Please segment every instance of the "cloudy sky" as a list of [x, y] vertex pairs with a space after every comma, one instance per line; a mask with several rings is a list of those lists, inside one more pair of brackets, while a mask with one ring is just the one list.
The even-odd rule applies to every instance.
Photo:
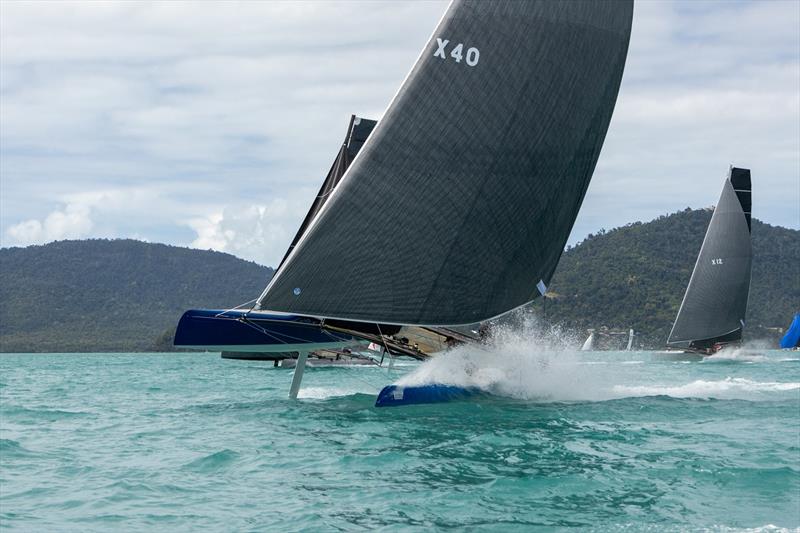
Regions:
[[[0, 245], [18, 246], [71, 238], [124, 237], [224, 251], [271, 266], [280, 260], [340, 145], [350, 113], [379, 119], [448, 4], [441, 2], [123, 2], [1, 1], [0, 6]], [[729, 163], [754, 169], [754, 216], [771, 224], [800, 228], [800, 1], [768, 2], [640, 1], [636, 4], [632, 39], [620, 96], [599, 163], [570, 242], [577, 242], [589, 233], [685, 208], [708, 206], [717, 200]]]

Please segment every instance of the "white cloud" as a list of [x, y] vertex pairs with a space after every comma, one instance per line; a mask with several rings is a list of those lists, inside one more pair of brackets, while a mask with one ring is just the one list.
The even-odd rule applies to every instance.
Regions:
[[[448, 2], [204, 2], [196, 5], [177, 2], [86, 2], [4, 2], [0, 19], [0, 233], [3, 243], [30, 243], [70, 237], [138, 236], [152, 241], [214, 248], [273, 265], [282, 257], [340, 143], [350, 113], [379, 118]], [[728, 163], [753, 167], [755, 216], [774, 224], [800, 227], [800, 179], [800, 2], [636, 2], [632, 40], [617, 109], [596, 172], [570, 241], [574, 242], [591, 232], [689, 206], [700, 207], [715, 202]]]
[[[22, 232], [22, 227], [42, 225], [51, 212], [65, 211], [69, 196], [112, 190], [151, 190], [151, 203], [124, 210], [124, 218], [93, 204], [89, 209], [93, 227], [85, 236], [143, 236], [149, 240], [181, 244], [214, 242], [220, 248], [249, 257], [279, 257], [293, 235], [342, 138], [350, 113], [379, 116], [418, 53], [447, 2], [382, 3], [342, 2], [202, 3], [201, 7], [178, 3], [129, 3], [57, 2], [3, 4], [0, 28], [0, 237], [18, 243], [47, 238], [44, 231]], [[291, 205], [299, 205], [279, 221], [262, 219], [263, 233], [248, 240], [239, 227], [234, 241], [202, 239], [185, 221], [212, 220], [211, 213], [226, 214], [223, 224], [233, 224], [235, 206], [259, 205], [269, 214], [281, 199]], [[258, 251], [262, 245], [277, 247], [269, 252]], [[267, 236], [284, 234], [284, 242]]]
[[228, 206], [222, 211], [205, 217], [190, 219], [185, 222], [197, 233], [197, 237], [191, 244], [192, 248], [211, 249], [225, 252], [269, 266], [277, 266], [296, 231], [306, 211], [305, 202], [290, 202], [282, 198], [271, 201], [268, 205], [252, 205]]
[[89, 235], [93, 227], [91, 219], [89, 206], [77, 203], [70, 203], [63, 208], [50, 213], [42, 221], [34, 219], [27, 220], [11, 226], [6, 232], [10, 242], [4, 244], [20, 245], [39, 244], [56, 240], [81, 238]]
[[637, 220], [646, 220], [681, 208], [709, 206], [716, 201], [729, 164], [753, 169], [753, 215], [772, 224], [800, 228], [800, 31], [800, 2], [772, 2], [637, 2], [626, 70], [612, 123], [594, 176], [570, 239], [571, 244], [602, 227], [607, 229]]
[[[20, 246], [45, 243], [54, 240], [93, 237], [107, 238], [128, 237], [151, 241], [153, 231], [161, 227], [174, 224], [194, 211], [195, 205], [187, 206], [176, 200], [174, 192], [167, 187], [124, 187], [61, 195], [57, 200], [53, 209], [40, 218], [27, 219], [8, 227], [0, 237], [4, 246]], [[204, 204], [206, 210], [210, 208], [209, 204]]]

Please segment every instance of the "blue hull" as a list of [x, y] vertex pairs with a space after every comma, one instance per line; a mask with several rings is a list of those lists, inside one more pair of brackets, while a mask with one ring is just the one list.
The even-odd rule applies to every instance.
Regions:
[[308, 351], [345, 346], [356, 342], [355, 338], [346, 334], [325, 330], [317, 318], [283, 314], [275, 314], [260, 312], [249, 313], [239, 310], [228, 311], [220, 310], [191, 310], [184, 313], [180, 320], [176, 330], [174, 345], [180, 347], [213, 351], [268, 352]]
[[383, 388], [379, 394], [375, 403], [375, 407], [386, 407], [419, 404], [440, 403], [465, 399], [483, 394], [480, 389], [437, 384], [405, 387], [396, 385], [390, 385]]

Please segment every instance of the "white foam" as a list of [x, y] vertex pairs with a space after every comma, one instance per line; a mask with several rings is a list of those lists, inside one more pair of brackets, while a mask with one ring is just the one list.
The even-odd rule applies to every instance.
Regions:
[[301, 388], [298, 394], [298, 398], [303, 399], [325, 399], [339, 397], [351, 396], [357, 394], [377, 394], [377, 390], [373, 389], [370, 390], [362, 389], [327, 387], [308, 387], [306, 388]]
[[[566, 337], [557, 329], [542, 331], [530, 318], [514, 329], [502, 328], [493, 332], [491, 339], [485, 345], [462, 345], [434, 357], [400, 379], [397, 383], [406, 387], [435, 383], [479, 388], [492, 394], [526, 400], [543, 401], [600, 401], [629, 397], [660, 396], [732, 399], [758, 399], [767, 393], [800, 390], [800, 383], [759, 382], [741, 378], [726, 377], [718, 380], [699, 380], [676, 384], [628, 384], [634, 367], [621, 365], [642, 365], [647, 361], [633, 360], [611, 362], [595, 361], [583, 361], [577, 340]], [[742, 353], [728, 352], [724, 357], [742, 358]], [[642, 379], [641, 374], [634, 374], [634, 379]], [[632, 369], [623, 373], [622, 368]]]
[[706, 357], [701, 361], [704, 363], [727, 362], [741, 362], [746, 363], [763, 362], [768, 361], [768, 358], [764, 355], [752, 351], [746, 348], [743, 347], [739, 348], [732, 348], [724, 349], [711, 356]]
[[760, 340], [754, 340], [741, 345], [734, 345], [726, 347], [715, 354], [703, 359], [703, 363], [726, 362], [742, 362], [746, 363], [759, 362], [772, 362], [764, 353], [770, 349], [769, 345], [766, 341]]
[[800, 533], [800, 528], [791, 529], [786, 527], [782, 527], [771, 524], [767, 524], [762, 526], [751, 528], [736, 528], [725, 526], [716, 526], [711, 529], [725, 533], [732, 532], [739, 533], [764, 533], [768, 532], [773, 533]]
[[613, 392], [621, 397], [642, 396], [669, 396], [679, 398], [708, 398], [731, 399], [745, 399], [752, 397], [752, 393], [763, 393], [788, 391], [800, 389], [800, 383], [790, 382], [783, 383], [779, 382], [758, 382], [742, 378], [734, 378], [728, 377], [722, 380], [711, 381], [705, 380], [697, 380], [684, 385], [666, 386], [653, 385], [649, 386], [638, 386], [618, 385], [613, 388]]
[[522, 399], [561, 401], [603, 399], [603, 393], [596, 380], [592, 379], [594, 370], [583, 365], [578, 358], [579, 351], [576, 340], [566, 336], [556, 327], [542, 332], [531, 318], [525, 318], [517, 328], [500, 328], [493, 330], [491, 339], [484, 345], [462, 345], [434, 357], [398, 381], [399, 385], [410, 386], [437, 383], [467, 387], [475, 387], [494, 394]]

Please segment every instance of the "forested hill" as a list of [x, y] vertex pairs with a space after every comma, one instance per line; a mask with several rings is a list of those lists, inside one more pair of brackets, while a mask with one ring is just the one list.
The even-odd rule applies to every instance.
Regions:
[[[273, 270], [226, 254], [127, 240], [60, 241], [42, 246], [0, 249], [0, 351], [134, 351], [170, 348], [172, 330], [183, 311], [190, 308], [224, 308], [236, 306], [260, 294]], [[663, 347], [688, 281], [712, 212], [705, 210], [686, 210], [645, 223], [638, 223], [590, 236], [564, 254], [551, 284], [545, 319], [580, 333], [587, 328], [636, 329], [641, 347]], [[746, 337], [775, 339], [779, 332], [765, 328], [785, 328], [800, 305], [800, 231], [776, 227], [753, 220], [754, 261]], [[543, 312], [541, 298], [532, 306], [537, 313]]]
[[[271, 276], [272, 269], [222, 253], [140, 242], [133, 240], [86, 240], [56, 242], [41, 246], [0, 249], [0, 350], [5, 352], [18, 351], [138, 351], [152, 349], [161, 335], [168, 336], [184, 310], [199, 307], [222, 308], [235, 306], [258, 296]], [[171, 339], [163, 338], [162, 345], [169, 347]]]
[[[561, 323], [569, 329], [604, 328], [626, 330], [631, 326], [640, 335], [639, 342], [646, 347], [664, 346], [690, 277], [712, 214], [711, 210], [686, 210], [643, 223], [639, 222], [588, 237], [563, 255], [549, 289], [546, 313], [548, 322]], [[780, 332], [770, 328], [785, 328], [800, 307], [800, 231], [773, 226], [752, 219], [753, 266], [745, 335], [747, 339], [765, 338], [775, 340]], [[535, 309], [541, 314], [541, 302], [536, 302]]]

